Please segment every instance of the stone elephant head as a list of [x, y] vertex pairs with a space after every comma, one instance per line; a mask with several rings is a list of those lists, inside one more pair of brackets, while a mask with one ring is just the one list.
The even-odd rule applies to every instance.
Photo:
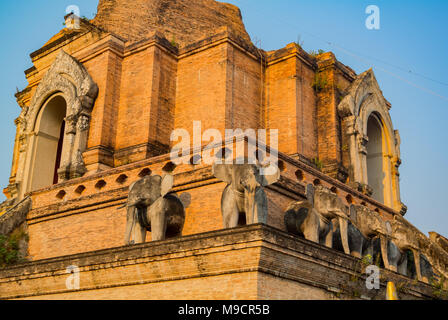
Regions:
[[332, 238], [327, 236], [332, 229], [332, 225], [330, 221], [324, 220], [321, 216], [312, 206], [307, 200], [291, 203], [286, 210], [284, 220], [287, 231], [292, 234], [301, 236], [308, 240], [312, 241], [316, 243], [323, 244], [331, 248], [332, 246]]
[[174, 179], [172, 175], [167, 173], [162, 177], [158, 175], [148, 175], [137, 181], [130, 186], [127, 204], [127, 222], [125, 236], [125, 244], [138, 243], [144, 243], [146, 238], [146, 232], [151, 231], [152, 241], [164, 240], [168, 230], [172, 235], [177, 235], [181, 233], [185, 219], [185, 210], [181, 201], [175, 196], [169, 193], [173, 187]]
[[332, 222], [326, 219], [315, 209], [313, 204], [314, 194], [314, 189], [313, 185], [309, 184], [306, 189], [307, 191], [307, 200], [292, 202], [285, 211], [284, 220], [286, 228], [289, 233], [301, 236], [308, 240], [325, 245], [331, 248], [332, 246], [332, 238], [331, 233], [333, 229]]
[[135, 182], [131, 184], [127, 203], [127, 207], [135, 206], [140, 207], [147, 207], [151, 205], [158, 199], [164, 196], [170, 192], [173, 186], [174, 181], [173, 176], [169, 174], [165, 174], [163, 178], [158, 175], [148, 175]]
[[[360, 240], [366, 242], [367, 245], [361, 243], [361, 247], [367, 248], [369, 254], [372, 254], [373, 239], [377, 237], [380, 241], [381, 254], [383, 261], [385, 267], [390, 270], [397, 271], [390, 263], [389, 255], [394, 253], [393, 248], [389, 245], [392, 229], [390, 222], [386, 221], [376, 212], [362, 205], [350, 205], [350, 220], [363, 236]], [[359, 257], [364, 253], [358, 250], [356, 256]]]
[[[433, 275], [433, 270], [431, 265], [426, 256], [422, 254], [424, 248], [424, 244], [431, 241], [428, 239], [417, 230], [413, 230], [414, 228], [402, 218], [396, 216], [391, 224], [392, 230], [392, 242], [400, 253], [413, 252], [407, 256], [412, 262], [414, 268], [415, 265], [415, 275], [417, 279], [428, 283]], [[395, 265], [392, 265], [392, 270], [395, 270]]]
[[389, 261], [390, 265], [394, 266], [398, 273], [424, 282], [429, 283], [433, 278], [435, 274], [431, 264], [426, 256], [417, 251], [409, 249], [401, 249], [391, 240], [388, 247]]
[[317, 212], [325, 219], [332, 222], [333, 229], [330, 234], [331, 237], [335, 230], [339, 230], [343, 248], [346, 254], [350, 254], [350, 252], [347, 233], [348, 233], [348, 225], [349, 219], [347, 206], [345, 206], [340, 197], [324, 186], [318, 185], [314, 190], [314, 192], [310, 189], [307, 196], [309, 200], [311, 200]]
[[386, 221], [376, 212], [366, 207], [352, 205], [350, 208], [350, 215], [351, 221], [355, 224], [357, 229], [362, 235], [361, 241], [367, 241], [368, 245], [362, 255], [371, 254], [373, 258], [376, 254], [381, 253], [384, 266], [387, 269], [401, 274], [407, 276], [415, 276], [418, 280], [428, 282], [433, 274], [432, 267], [427, 258], [421, 253], [420, 245], [415, 233], [406, 224], [395, 219], [394, 221]]
[[268, 175], [264, 175], [261, 167], [254, 164], [219, 164], [215, 163], [213, 166], [213, 173], [216, 178], [223, 182], [227, 183], [227, 187], [224, 189], [221, 202], [221, 206], [224, 228], [232, 228], [238, 226], [241, 213], [245, 218], [246, 224], [263, 223], [267, 223], [267, 198], [263, 188], [278, 181], [280, 177], [280, 172], [277, 167], [273, 174]]

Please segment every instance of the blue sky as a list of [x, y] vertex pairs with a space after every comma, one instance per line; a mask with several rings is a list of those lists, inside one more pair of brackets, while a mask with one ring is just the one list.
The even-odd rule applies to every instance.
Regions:
[[[423, 232], [436, 231], [448, 237], [448, 212], [446, 203], [448, 172], [445, 168], [448, 164], [448, 134], [446, 121], [448, 117], [448, 49], [446, 17], [448, 10], [448, 1], [440, 0], [415, 1], [341, 0], [227, 0], [241, 8], [246, 27], [251, 37], [265, 50], [279, 49], [300, 38], [306, 51], [321, 49], [334, 52], [339, 60], [359, 73], [373, 67], [385, 97], [392, 103], [391, 114], [395, 129], [400, 130], [402, 140], [401, 193], [402, 199], [409, 209], [406, 218]], [[17, 88], [21, 91], [27, 84], [23, 71], [32, 66], [29, 54], [38, 49], [53, 35], [61, 29], [66, 6], [78, 5], [82, 15], [91, 19], [96, 11], [97, 0], [29, 0], [24, 1], [2, 1], [0, 5], [0, 38], [2, 45], [0, 52], [0, 98], [1, 108], [0, 127], [2, 156], [0, 160], [0, 184], [3, 188], [8, 184], [15, 133], [14, 119], [21, 113], [14, 97]], [[364, 11], [368, 5], [376, 5], [380, 8], [381, 20], [380, 30], [369, 30], [364, 26], [367, 15]]]

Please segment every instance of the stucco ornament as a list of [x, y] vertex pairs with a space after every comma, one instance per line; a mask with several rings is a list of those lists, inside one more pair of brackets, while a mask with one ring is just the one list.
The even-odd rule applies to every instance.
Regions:
[[385, 176], [383, 181], [384, 185], [384, 204], [391, 207], [397, 211], [401, 211], [403, 205], [400, 199], [399, 190], [398, 167], [401, 162], [400, 157], [400, 140], [398, 131], [394, 130], [391, 118], [389, 112], [391, 106], [389, 102], [385, 99], [371, 68], [358, 76], [348, 89], [347, 93], [338, 106], [338, 113], [341, 119], [343, 132], [347, 135], [351, 174], [350, 181], [355, 184], [364, 185], [369, 185], [367, 165], [368, 151], [367, 147], [369, 143], [368, 128], [369, 120], [373, 114], [380, 124], [383, 141], [383, 160], [384, 164], [383, 169]]
[[41, 109], [48, 99], [57, 94], [63, 97], [67, 106], [65, 121], [66, 123], [60, 169], [58, 171], [58, 175], [61, 181], [83, 176], [86, 170], [83, 160], [79, 155], [85, 151], [87, 143], [87, 137], [91, 113], [96, 98], [98, 94], [98, 87], [82, 64], [73, 57], [62, 50], [60, 50], [54, 62], [44, 76], [37, 88], [28, 107], [24, 107], [18, 119], [19, 124], [20, 149], [18, 170], [16, 181], [20, 189], [19, 196], [29, 191], [30, 178], [27, 174], [32, 166], [33, 143], [31, 137], [36, 134], [36, 122]]

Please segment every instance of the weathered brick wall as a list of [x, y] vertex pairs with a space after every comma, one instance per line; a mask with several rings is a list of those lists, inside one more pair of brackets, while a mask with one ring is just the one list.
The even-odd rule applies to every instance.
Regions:
[[[384, 299], [387, 280], [405, 284], [406, 278], [395, 273], [381, 270], [381, 290], [365, 290], [365, 274], [355, 258], [263, 225], [254, 225], [230, 230], [225, 230], [154, 243], [149, 243], [51, 259], [0, 270], [0, 299], [226, 299], [355, 299]], [[429, 299], [433, 297], [433, 287], [421, 282], [415, 283], [408, 281], [399, 295], [401, 299]], [[69, 266], [79, 266], [80, 289], [67, 289], [66, 282], [70, 274], [65, 270]]]
[[270, 129], [279, 129], [279, 151], [289, 154], [301, 154], [309, 158], [317, 157], [317, 133], [316, 110], [316, 96], [312, 87], [316, 67], [306, 53], [295, 44], [291, 44], [285, 48], [268, 54], [268, 66], [266, 72], [266, 96], [267, 102], [266, 109], [267, 127]]
[[308, 158], [319, 156], [322, 160], [335, 159], [340, 162], [339, 126], [336, 111], [335, 88], [326, 91], [331, 98], [319, 97], [319, 102], [312, 86], [315, 79], [316, 65], [314, 60], [295, 44], [274, 52], [267, 53], [261, 62], [259, 55], [263, 52], [248, 51], [227, 29], [216, 35], [178, 50], [154, 32], [144, 41], [131, 45], [125, 43], [113, 36], [104, 33], [86, 34], [70, 40], [67, 44], [59, 44], [57, 48], [50, 47], [35, 57], [36, 70], [29, 75], [30, 84], [29, 97], [53, 61], [58, 50], [63, 48], [83, 63], [100, 89], [93, 109], [88, 141], [88, 149], [83, 156], [90, 174], [111, 167], [116, 167], [169, 152], [170, 134], [174, 128], [184, 128], [192, 135], [193, 121], [202, 121], [202, 132], [209, 128], [219, 129], [224, 135], [224, 129], [239, 128], [257, 128], [279, 129], [279, 150], [287, 154], [304, 156]]
[[338, 120], [336, 96], [334, 88], [335, 78], [334, 56], [330, 53], [319, 56], [319, 62], [318, 79], [321, 79], [321, 88], [319, 88], [317, 108], [317, 125], [318, 139], [319, 159], [325, 162], [341, 162], [340, 133], [338, 126]]
[[297, 112], [298, 106], [297, 100], [296, 69], [296, 63], [295, 56], [291, 58], [269, 66], [266, 73], [267, 91], [267, 102], [266, 111], [267, 127], [271, 129], [279, 129], [279, 150], [291, 154], [298, 153], [298, 149], [299, 141]]
[[145, 38], [148, 33], [157, 31], [164, 33], [169, 41], [173, 40], [182, 45], [186, 45], [211, 35], [220, 27], [227, 27], [235, 32], [246, 41], [250, 43], [250, 38], [245, 29], [239, 8], [233, 5], [212, 0], [202, 0], [198, 1], [186, 0], [135, 0], [131, 1], [123, 0], [100, 0], [96, 16], [93, 23], [108, 31], [118, 35], [131, 43]]
[[226, 84], [227, 85], [226, 112], [226, 120], [225, 129], [237, 128], [245, 130], [252, 129], [265, 128], [261, 122], [262, 106], [262, 90], [261, 73], [262, 71], [260, 61], [250, 54], [239, 49], [232, 45], [228, 45], [228, 52]]
[[341, 168], [344, 172], [345, 176], [350, 168], [347, 128], [343, 127], [338, 112], [338, 106], [346, 90], [354, 79], [356, 75], [354, 71], [337, 61], [333, 53], [329, 52], [317, 56], [318, 69], [316, 71], [315, 79], [317, 99], [317, 134], [318, 156], [324, 166], [323, 171], [335, 178], [338, 178], [345, 182], [346, 178], [339, 175]]
[[[124, 59], [120, 92], [121, 97], [118, 114], [118, 127], [116, 139], [116, 146], [117, 150], [149, 142], [150, 124], [156, 119], [152, 119], [152, 109], [158, 107], [152, 103], [157, 91], [153, 89], [157, 83], [157, 76], [155, 76], [155, 70], [158, 66], [154, 64], [156, 47], [152, 46], [129, 56]], [[146, 158], [147, 153], [135, 155], [130, 161], [138, 161]]]
[[177, 87], [174, 128], [179, 129], [186, 129], [190, 134], [192, 140], [193, 138], [193, 121], [201, 121], [203, 131], [209, 128], [219, 129], [224, 135], [227, 104], [227, 91], [228, 85], [232, 85], [228, 80], [227, 76], [229, 44], [223, 43], [205, 50], [202, 50], [182, 58], [178, 61]]
[[[254, 49], [242, 24], [238, 8], [208, 0], [199, 1], [135, 1], [113, 7], [111, 1], [100, 1], [98, 16], [93, 22], [116, 35], [94, 29], [69, 36], [61, 32], [42, 48], [32, 55], [34, 67], [27, 72], [29, 86], [17, 97], [22, 106], [28, 105], [38, 85], [61, 49], [78, 59], [84, 65], [100, 90], [92, 111], [87, 150], [83, 155], [88, 172], [84, 177], [32, 192], [33, 208], [27, 217], [29, 237], [29, 254], [32, 261], [118, 247], [122, 246], [126, 221], [126, 209], [120, 207], [125, 203], [129, 185], [141, 177], [142, 170], [149, 168], [156, 174], [162, 174], [162, 168], [169, 160], [170, 136], [173, 129], [186, 129], [193, 138], [192, 121], [202, 121], [202, 133], [209, 128], [219, 129], [223, 135], [225, 129], [278, 129], [282, 176], [280, 182], [266, 188], [268, 199], [268, 226], [285, 231], [284, 212], [291, 202], [304, 199], [306, 184], [324, 185], [340, 196], [346, 205], [361, 204], [376, 210], [387, 220], [397, 213], [336, 180], [339, 166], [350, 167], [345, 135], [337, 113], [338, 101], [353, 79], [354, 73], [338, 62], [331, 52], [313, 58], [294, 43], [272, 53]], [[89, 281], [90, 289], [74, 293], [67, 293], [57, 282], [65, 276], [51, 277], [30, 284], [30, 288], [39, 293], [39, 286], [60, 292], [46, 293], [48, 298], [186, 298], [250, 299], [330, 298], [328, 291], [292, 277], [280, 278], [269, 273], [246, 270], [232, 274], [225, 273], [248, 263], [259, 266], [253, 259], [259, 252], [247, 250], [236, 256], [232, 255], [233, 243], [228, 251], [208, 259], [196, 258], [187, 271], [200, 271], [200, 278], [153, 281], [137, 286], [123, 281], [140, 271], [158, 277], [146, 264], [132, 269], [115, 262], [114, 270], [97, 271]], [[210, 166], [203, 165], [180, 165], [175, 172], [175, 192], [184, 199], [188, 199], [183, 236], [214, 232], [223, 228], [221, 213], [221, 197], [225, 184], [212, 177]], [[282, 249], [284, 255], [270, 256], [263, 261], [269, 265], [285, 260], [278, 270], [288, 270], [294, 275], [294, 260]], [[185, 20], [172, 24], [179, 12], [190, 18], [205, 11], [214, 13], [218, 10], [225, 14], [185, 25]], [[295, 159], [303, 156], [309, 159], [317, 157], [324, 162], [326, 175]], [[150, 266], [174, 271], [173, 277], [185, 276], [170, 256], [163, 264]], [[17, 150], [21, 147], [16, 144], [12, 170], [12, 184], [17, 170]], [[317, 73], [325, 83], [321, 89], [314, 88]], [[310, 268], [306, 276], [314, 276], [323, 270]], [[168, 21], [152, 21], [157, 17], [165, 17]], [[6, 281], [13, 291], [22, 292]], [[151, 28], [151, 23], [159, 24], [161, 28]], [[129, 13], [134, 13], [136, 18], [129, 20]], [[148, 10], [158, 13], [148, 17]], [[98, 283], [115, 285], [99, 287]], [[204, 288], [211, 288], [209, 294]]]

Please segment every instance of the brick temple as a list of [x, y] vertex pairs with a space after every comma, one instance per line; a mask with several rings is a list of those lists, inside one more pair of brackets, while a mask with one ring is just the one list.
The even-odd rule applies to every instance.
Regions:
[[[372, 69], [359, 74], [337, 60], [333, 53], [308, 54], [296, 42], [274, 51], [264, 51], [253, 44], [243, 24], [240, 10], [235, 6], [211, 0], [100, 0], [96, 17], [90, 21], [71, 15], [65, 16], [67, 26], [31, 55], [33, 66], [24, 72], [29, 85], [15, 96], [22, 112], [15, 122], [17, 126], [10, 180], [4, 192], [8, 200], [1, 205], [0, 234], [24, 233], [28, 236], [20, 241], [20, 250], [27, 261], [0, 269], [0, 299], [384, 299], [387, 281], [403, 285], [399, 295], [402, 299], [434, 299], [434, 281], [448, 275], [448, 240], [435, 232], [428, 237], [404, 219], [407, 208], [401, 201], [399, 184], [400, 134], [393, 126], [389, 111], [392, 106], [383, 95]], [[220, 201], [227, 184], [216, 177], [212, 165], [199, 161], [202, 149], [192, 149], [187, 162], [175, 166], [170, 156], [172, 130], [183, 128], [193, 136], [194, 121], [201, 121], [202, 131], [217, 129], [224, 137], [226, 129], [278, 130], [279, 181], [264, 188], [267, 198], [267, 218], [259, 223], [248, 224], [243, 221], [235, 228], [224, 228]], [[311, 201], [307, 192], [312, 186], [334, 198], [350, 225], [357, 226], [348, 208], [356, 208], [388, 226], [386, 231], [373, 230], [362, 233], [370, 239], [385, 237], [390, 245], [385, 249], [400, 256], [401, 268], [388, 267], [388, 262], [380, 264], [382, 277], [380, 290], [367, 290], [360, 257], [309, 239], [288, 227], [284, 215], [292, 203]], [[149, 231], [143, 244], [125, 245], [124, 238], [127, 219], [126, 204], [131, 184], [146, 176], [162, 175], [168, 172], [175, 178], [172, 193], [181, 198], [185, 209], [185, 219], [181, 234], [154, 242]], [[68, 266], [79, 267], [80, 287], [72, 289], [66, 286]], [[245, 147], [253, 142], [242, 137]], [[358, 282], [352, 280], [357, 274], [362, 279]], [[232, 147], [233, 140], [222, 145]]]

